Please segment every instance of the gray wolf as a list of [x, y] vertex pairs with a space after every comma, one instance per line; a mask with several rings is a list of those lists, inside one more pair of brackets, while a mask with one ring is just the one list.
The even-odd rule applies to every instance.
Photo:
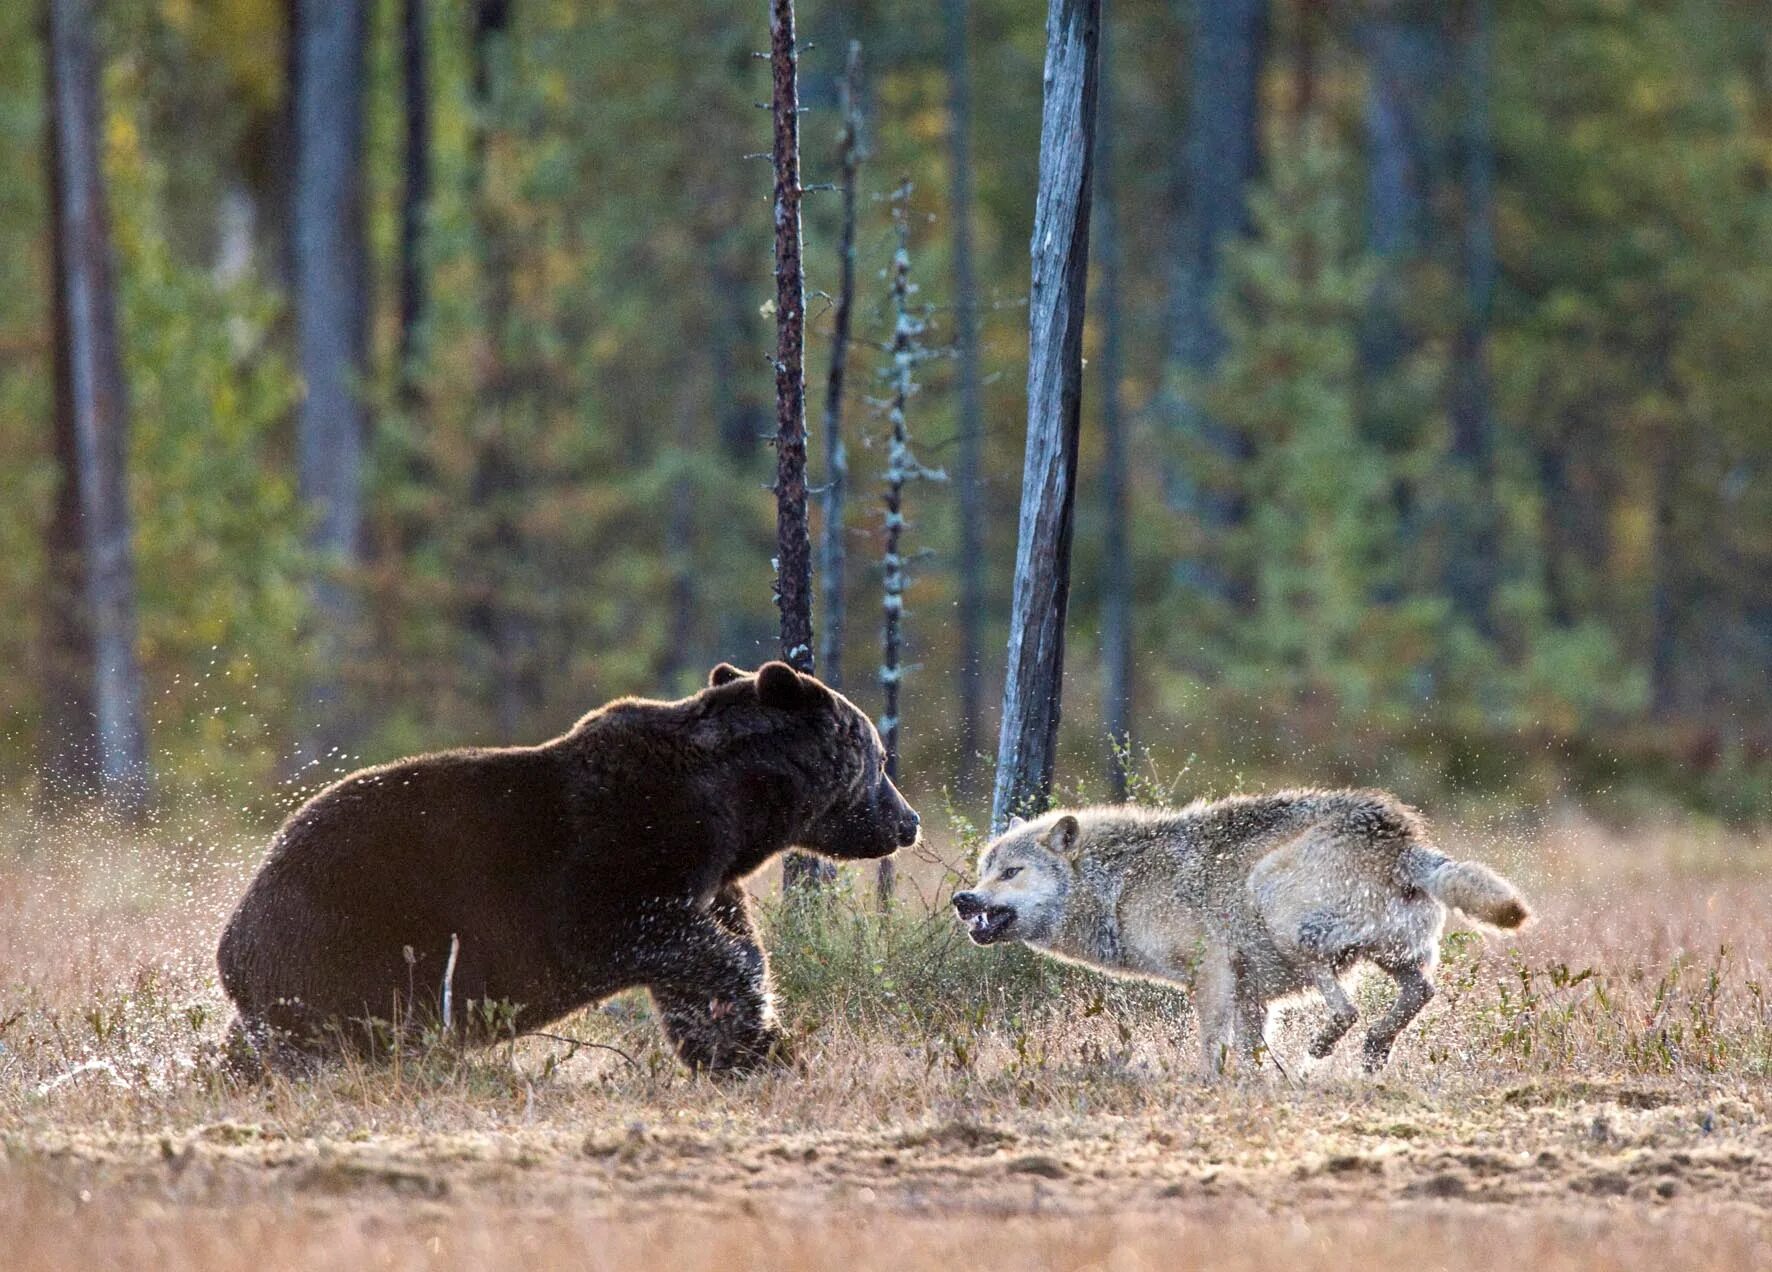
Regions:
[[1418, 813], [1381, 791], [1305, 789], [1195, 803], [1176, 812], [1119, 805], [1058, 812], [1012, 826], [983, 850], [974, 887], [953, 896], [953, 905], [976, 944], [1017, 939], [1042, 952], [1116, 975], [1179, 983], [1191, 987], [1198, 1011], [1205, 1072], [1215, 1076], [1237, 1059], [1253, 1068], [1263, 1052], [1269, 1004], [1312, 990], [1321, 996], [1330, 1017], [1309, 1046], [1312, 1057], [1327, 1057], [1359, 1018], [1343, 982], [1362, 964], [1374, 965], [1395, 981], [1398, 997], [1366, 1033], [1362, 1058], [1369, 1073], [1383, 1067], [1398, 1035], [1432, 998], [1439, 940], [1449, 908], [1493, 929], [1518, 929], [1530, 916], [1512, 884], [1481, 864], [1453, 861], [1432, 847]]

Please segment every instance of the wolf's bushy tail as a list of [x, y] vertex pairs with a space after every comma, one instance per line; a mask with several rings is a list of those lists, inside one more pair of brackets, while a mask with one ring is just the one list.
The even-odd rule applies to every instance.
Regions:
[[1400, 870], [1407, 882], [1424, 890], [1441, 902], [1480, 923], [1500, 929], [1519, 929], [1530, 917], [1530, 910], [1514, 886], [1496, 872], [1479, 863], [1453, 860], [1432, 849], [1413, 845], [1404, 850], [1399, 861]]

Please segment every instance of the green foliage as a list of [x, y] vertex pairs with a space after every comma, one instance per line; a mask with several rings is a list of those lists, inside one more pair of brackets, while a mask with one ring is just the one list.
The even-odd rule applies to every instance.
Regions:
[[[1287, 708], [1314, 699], [1355, 716], [1406, 709], [1411, 665], [1420, 663], [1437, 607], [1431, 599], [1398, 599], [1403, 570], [1395, 551], [1398, 523], [1390, 500], [1398, 461], [1362, 434], [1359, 424], [1358, 330], [1376, 271], [1362, 251], [1349, 193], [1354, 171], [1345, 152], [1316, 135], [1277, 148], [1265, 186], [1251, 195], [1254, 234], [1227, 252], [1223, 321], [1229, 347], [1207, 396], [1215, 416], [1247, 438], [1252, 457], [1234, 470], [1209, 474], [1216, 485], [1233, 488], [1251, 511], [1246, 524], [1219, 548], [1231, 576], [1249, 580], [1251, 604], [1226, 618], [1219, 672], [1228, 688]], [[1204, 453], [1187, 456], [1196, 469], [1209, 462]]]
[[[1615, 797], [1634, 780], [1746, 819], [1765, 816], [1772, 707], [1772, 481], [1772, 105], [1764, 15], [1711, 1], [1512, 0], [1497, 6], [1489, 106], [1497, 148], [1495, 236], [1501, 276], [1488, 335], [1496, 421], [1495, 482], [1486, 494], [1451, 459], [1445, 387], [1461, 284], [1449, 241], [1388, 276], [1365, 247], [1366, 105], [1355, 19], [1336, 10], [1274, 44], [1253, 236], [1229, 250], [1220, 300], [1230, 351], [1207, 386], [1212, 411], [1251, 442], [1246, 464], [1170, 446], [1140, 410], [1170, 378], [1176, 148], [1184, 144], [1183, 23], [1169, 0], [1127, 0], [1111, 16], [1127, 345], [1121, 394], [1132, 428], [1137, 736], [1165, 771], [1192, 755], [1183, 796], [1266, 780], [1378, 780], [1422, 798], [1499, 790], [1530, 800], [1570, 785]], [[374, 431], [360, 593], [366, 626], [342, 677], [364, 720], [364, 759], [457, 742], [535, 739], [618, 692], [686, 692], [721, 657], [753, 665], [773, 650], [765, 302], [770, 289], [765, 120], [760, 12], [674, 0], [651, 6], [523, 4], [487, 53], [490, 94], [475, 100], [468, 0], [430, 5], [435, 148], [425, 253], [431, 292], [410, 396], [394, 363], [401, 158], [399, 5], [382, 0], [367, 51]], [[105, 9], [108, 164], [134, 421], [132, 482], [153, 749], [165, 791], [267, 795], [302, 722], [308, 570], [293, 479], [285, 217], [283, 6], [266, 0], [119, 0]], [[52, 486], [42, 93], [35, 5], [0, 10], [0, 163], [19, 177], [0, 190], [0, 605], [0, 782], [28, 783], [37, 751], [43, 530]], [[1000, 633], [1013, 569], [1027, 274], [1043, 30], [1037, 6], [973, 3], [977, 261], [985, 377], [988, 619]], [[908, 177], [931, 218], [912, 227], [938, 350], [949, 338], [945, 36], [935, 7], [804, 7], [805, 179], [831, 176], [834, 86], [848, 38], [863, 40], [870, 111], [858, 272], [866, 283], [891, 251], [880, 193]], [[937, 790], [952, 774], [956, 517], [943, 497], [920, 510], [914, 587], [906, 776], [915, 793]], [[951, 924], [860, 913], [807, 947], [856, 967], [891, 958], [965, 992], [1020, 994], [1014, 957], [949, 946]], [[1442, 581], [1452, 511], [1488, 499], [1497, 532], [1498, 588], [1487, 635], [1455, 612]], [[1085, 657], [1102, 547], [1094, 481], [1099, 384], [1087, 396], [1070, 658]], [[836, 206], [818, 192], [807, 197], [810, 400], [823, 374]], [[1166, 501], [1160, 473], [1176, 461], [1252, 510], [1237, 532], [1207, 543]], [[1408, 356], [1376, 381], [1360, 364], [1362, 325], [1384, 287], [1401, 294]], [[1087, 676], [1067, 685], [1064, 779], [1077, 790], [1104, 752]], [[926, 459], [948, 464], [954, 394], [938, 361], [925, 377]], [[1248, 586], [1233, 604], [1176, 585], [1178, 559], [1211, 559]], [[226, 205], [252, 208], [248, 267], [219, 278]], [[856, 545], [852, 632], [860, 640], [876, 612], [872, 550]], [[857, 387], [888, 323], [868, 301], [857, 309]], [[872, 489], [886, 458], [859, 433], [850, 449], [854, 489]], [[1308, 118], [1285, 108], [1312, 40], [1319, 74]], [[1426, 200], [1443, 224], [1460, 196], [1441, 172]]]
[[[163, 795], [224, 794], [267, 786], [277, 776], [287, 742], [278, 727], [298, 702], [307, 667], [303, 642], [305, 563], [300, 540], [301, 518], [280, 427], [296, 399], [297, 384], [274, 339], [280, 304], [269, 290], [249, 280], [224, 281], [209, 270], [175, 260], [168, 246], [166, 173], [122, 122], [111, 128], [110, 197], [118, 259], [132, 409], [131, 465], [143, 658], [153, 686], [149, 720]], [[115, 97], [126, 121], [135, 102], [134, 84], [122, 83]]]
[[1033, 1030], [1060, 1020], [1105, 1018], [1125, 1045], [1137, 1019], [1173, 1022], [1185, 1008], [1185, 994], [1173, 987], [1119, 980], [1038, 954], [1018, 942], [982, 948], [973, 944], [951, 909], [951, 895], [969, 882], [971, 865], [985, 838], [961, 811], [949, 810], [955, 848], [930, 893], [900, 887], [895, 900], [882, 908], [871, 886], [856, 890], [860, 872], [841, 871], [835, 884], [812, 897], [796, 894], [765, 904], [761, 924], [781, 1007], [794, 1031], [811, 1034], [832, 1027], [896, 1036], [922, 1047], [926, 1064], [968, 1071], [985, 1041], [1005, 1031], [1018, 1050], [1027, 1046]]

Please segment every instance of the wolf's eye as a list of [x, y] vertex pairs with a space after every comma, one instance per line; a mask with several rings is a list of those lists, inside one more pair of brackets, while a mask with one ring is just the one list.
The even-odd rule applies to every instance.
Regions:
[[1003, 869], [1000, 873], [999, 880], [1006, 881], [1012, 879], [1021, 872], [1023, 868], [1019, 866], [1014, 866]]

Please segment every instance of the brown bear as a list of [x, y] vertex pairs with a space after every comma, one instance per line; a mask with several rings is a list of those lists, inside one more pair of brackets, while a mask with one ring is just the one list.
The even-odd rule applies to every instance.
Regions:
[[770, 662], [751, 675], [723, 663], [711, 672], [707, 688], [678, 702], [620, 699], [588, 714], [563, 736], [536, 746], [446, 751], [365, 769], [328, 786], [288, 817], [220, 939], [220, 982], [239, 1009], [231, 1050], [252, 1064], [280, 1067], [347, 1048], [373, 1056], [389, 1041], [388, 1021], [439, 1022], [448, 986], [452, 1027], [467, 1041], [490, 1042], [501, 1031], [528, 1031], [631, 986], [648, 988], [679, 1057], [696, 1070], [746, 1070], [768, 1059], [778, 1038], [764, 953], [751, 921], [743, 881], [791, 845], [834, 859], [878, 859], [917, 841], [919, 818], [884, 771], [884, 748], [869, 718], [842, 695], [784, 663]]

